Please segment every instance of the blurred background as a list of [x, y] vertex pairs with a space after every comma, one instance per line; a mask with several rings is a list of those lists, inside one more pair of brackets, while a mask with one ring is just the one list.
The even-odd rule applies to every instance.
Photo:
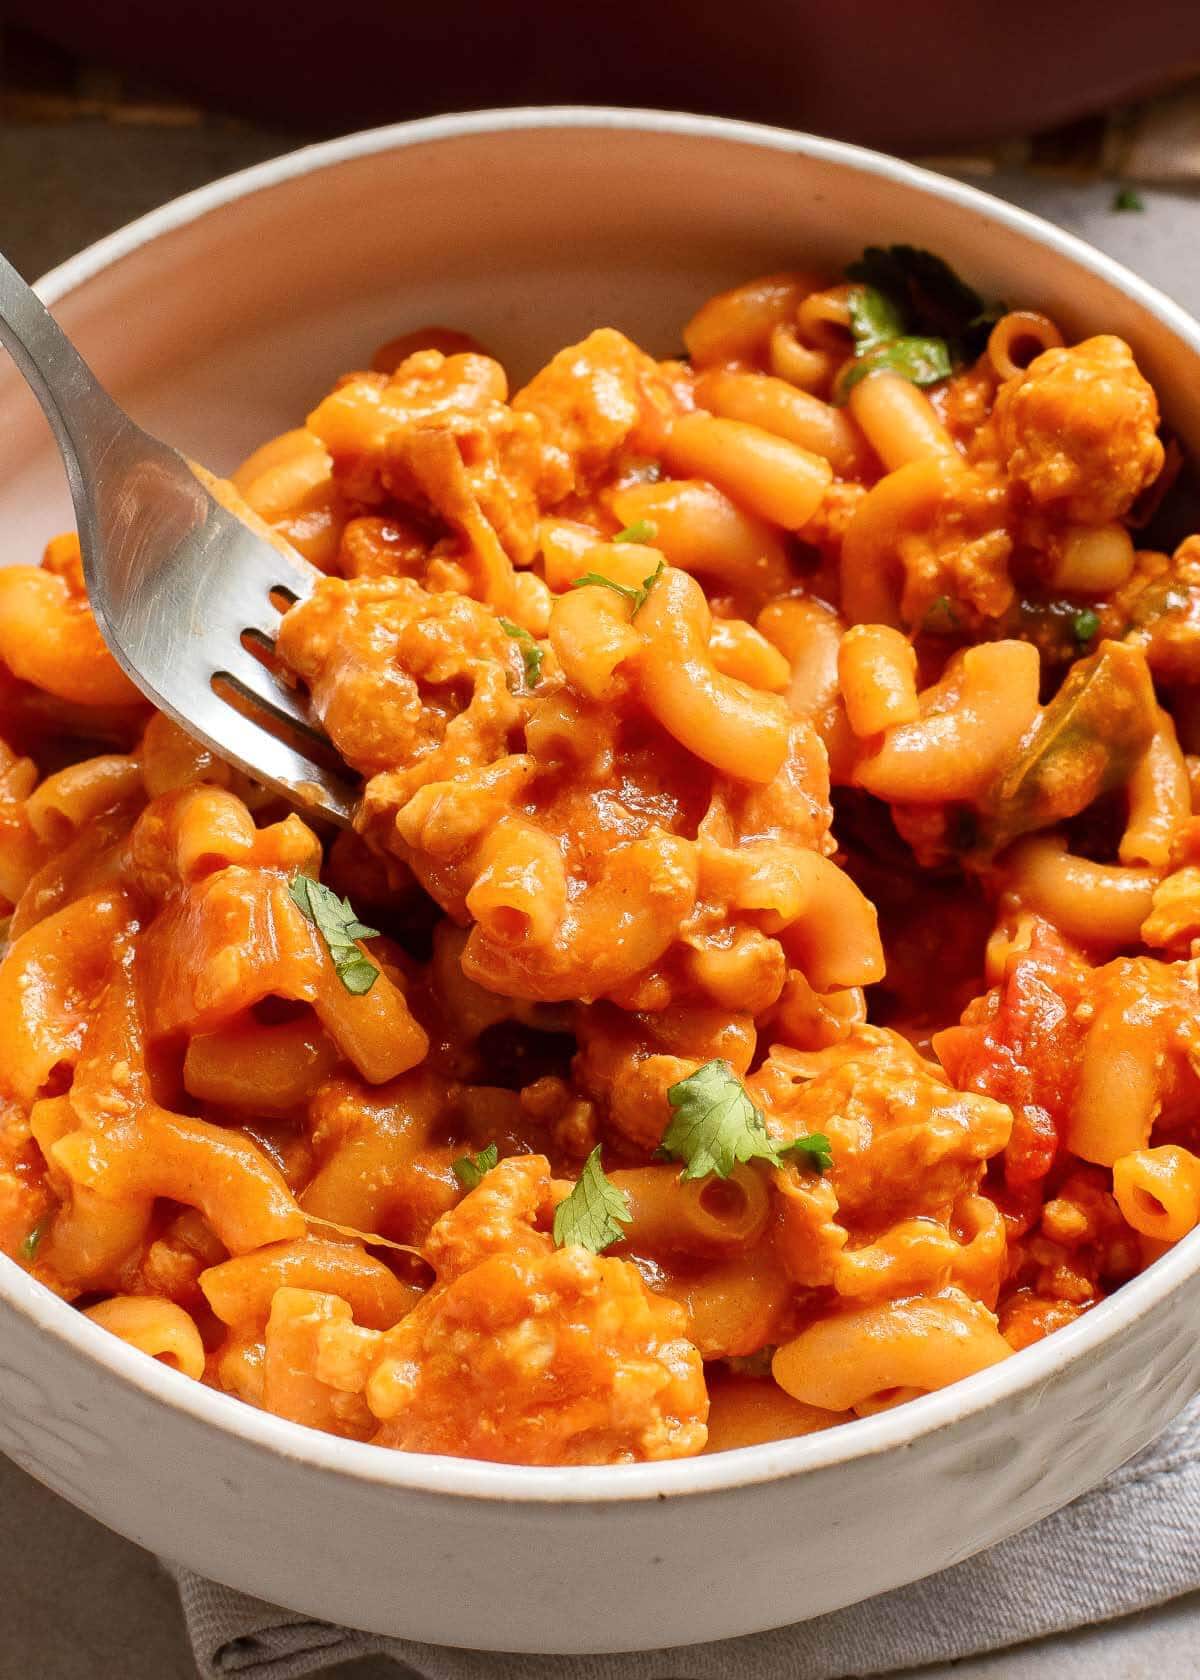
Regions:
[[[437, 111], [510, 104], [581, 101], [711, 111], [830, 134], [927, 160], [1076, 226], [1124, 202], [1166, 203], [1200, 194], [1200, 0], [1140, 0], [1136, 7], [1105, 0], [843, 0], [837, 5], [790, 0], [606, 0], [602, 8], [529, 0], [439, 0], [438, 6], [407, 6], [400, 0], [361, 0], [353, 9], [297, 0], [278, 10], [220, 0], [4, 0], [0, 37], [0, 232], [9, 255], [31, 277], [139, 213], [213, 177], [330, 134]], [[1105, 243], [1123, 256], [1162, 240], [1166, 260], [1171, 232], [1158, 215]], [[1159, 280], [1154, 253], [1137, 265]]]

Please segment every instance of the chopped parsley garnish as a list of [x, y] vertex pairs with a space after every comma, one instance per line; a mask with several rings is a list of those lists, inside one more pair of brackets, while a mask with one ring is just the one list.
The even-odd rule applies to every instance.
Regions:
[[760, 1159], [778, 1167], [789, 1157], [800, 1157], [819, 1174], [833, 1164], [829, 1140], [823, 1134], [811, 1134], [783, 1143], [768, 1134], [764, 1118], [727, 1060], [713, 1059], [668, 1089], [668, 1099], [674, 1114], [662, 1138], [661, 1149], [668, 1157], [684, 1162], [683, 1181], [715, 1175], [726, 1179], [738, 1164]]
[[543, 652], [533, 635], [525, 628], [504, 617], [499, 617], [498, 622], [503, 631], [510, 637], [518, 641], [523, 660], [526, 686], [532, 689], [540, 682]]
[[571, 581], [573, 588], [592, 586], [606, 587], [632, 602], [632, 617], [643, 606], [651, 590], [663, 572], [666, 561], [660, 560], [654, 572], [644, 579], [640, 587], [622, 584], [599, 573], [589, 572]]
[[870, 247], [846, 271], [848, 278], [862, 283], [848, 293], [850, 326], [855, 342], [855, 356], [840, 377], [833, 399], [841, 403], [860, 380], [882, 369], [892, 370], [921, 387], [949, 378], [955, 366], [978, 355], [1003, 306], [986, 307], [981, 297], [936, 256], [912, 246], [898, 245], [886, 248]]
[[1085, 646], [1093, 640], [1100, 628], [1100, 617], [1093, 609], [1087, 608], [1076, 613], [1071, 622], [1072, 633], [1079, 647]]
[[574, 1242], [596, 1255], [624, 1236], [623, 1226], [630, 1222], [632, 1215], [627, 1195], [608, 1180], [600, 1164], [601, 1149], [598, 1144], [590, 1154], [569, 1196], [555, 1210], [553, 1225], [554, 1243], [560, 1248]]
[[1114, 195], [1111, 208], [1115, 212], [1143, 212], [1146, 207], [1141, 195], [1134, 188], [1126, 186], [1118, 189]]
[[355, 941], [378, 937], [378, 930], [367, 926], [357, 919], [348, 899], [340, 899], [330, 888], [306, 875], [298, 873], [289, 883], [289, 895], [311, 924], [317, 929], [329, 950], [338, 978], [347, 991], [355, 995], [362, 995], [370, 991], [381, 970], [359, 948]]
[[473, 1156], [469, 1154], [452, 1161], [452, 1170], [464, 1190], [469, 1192], [477, 1188], [487, 1174], [498, 1164], [498, 1147], [494, 1141]]
[[30, 1264], [34, 1261], [39, 1247], [52, 1221], [52, 1215], [48, 1212], [32, 1227], [20, 1244], [20, 1253], [22, 1258]]
[[657, 525], [648, 519], [639, 519], [617, 532], [611, 540], [616, 543], [651, 544], [657, 534]]

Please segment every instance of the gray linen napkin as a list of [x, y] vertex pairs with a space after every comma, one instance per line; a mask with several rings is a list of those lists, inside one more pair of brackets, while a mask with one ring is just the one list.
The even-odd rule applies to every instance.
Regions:
[[510, 1656], [442, 1648], [340, 1628], [278, 1609], [183, 1571], [175, 1571], [194, 1652], [203, 1680], [294, 1680], [351, 1658], [380, 1654], [392, 1658], [412, 1680], [730, 1680], [840, 1680], [969, 1656], [1130, 1614], [1200, 1588], [1200, 1398], [1185, 1409], [1158, 1441], [1077, 1502], [1021, 1534], [934, 1577], [843, 1610], [772, 1632], [727, 1641], [634, 1654], [582, 1657]]

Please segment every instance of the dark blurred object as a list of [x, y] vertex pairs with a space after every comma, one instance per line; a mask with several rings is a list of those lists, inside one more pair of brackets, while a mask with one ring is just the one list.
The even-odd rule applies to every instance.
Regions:
[[365, 0], [349, 10], [313, 0], [261, 7], [242, 0], [5, 0], [6, 19], [97, 64], [111, 65], [209, 105], [304, 131], [354, 128], [438, 111], [524, 103], [579, 102], [683, 108], [766, 120], [909, 152], [1027, 133], [1139, 96], [1200, 66], [1200, 5], [1194, 0], [1011, 0], [966, 4], [945, 0], [773, 0], [615, 0], [590, 8], [571, 0], [444, 0], [434, 6]]

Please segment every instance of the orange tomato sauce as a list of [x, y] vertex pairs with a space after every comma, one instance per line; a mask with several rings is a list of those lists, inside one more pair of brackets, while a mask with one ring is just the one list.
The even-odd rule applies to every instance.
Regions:
[[[353, 830], [325, 832], [152, 713], [110, 660], [89, 611], [73, 536], [0, 579], [0, 1250], [143, 1352], [280, 1417], [389, 1448], [536, 1464], [618, 1463], [686, 1456], [833, 1427], [983, 1370], [1086, 1311], [1200, 1221], [1200, 827], [1191, 808], [1200, 777], [1200, 538], [1144, 547], [1139, 521], [1165, 482], [1157, 398], [1122, 340], [1007, 327], [930, 384], [855, 365], [861, 289], [801, 273], [766, 277], [707, 302], [683, 332], [691, 356], [658, 358], [607, 327], [562, 352], [516, 392], [501, 362], [459, 331], [405, 332], [233, 475], [235, 492], [326, 575], [283, 620], [276, 657], [363, 786]], [[695, 1156], [701, 1134], [733, 1150], [722, 1166]]]

